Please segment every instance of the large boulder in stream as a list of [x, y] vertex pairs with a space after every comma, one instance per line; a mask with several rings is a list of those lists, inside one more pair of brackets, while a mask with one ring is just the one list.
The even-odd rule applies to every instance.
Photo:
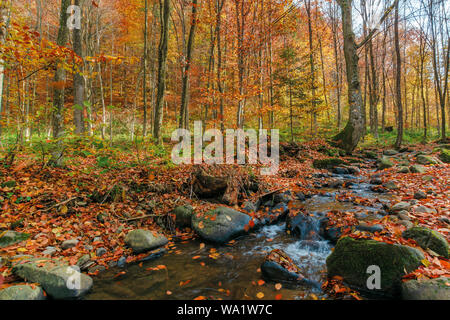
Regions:
[[[400, 292], [401, 280], [404, 275], [413, 271], [420, 266], [424, 256], [420, 251], [414, 248], [406, 246], [391, 244], [370, 240], [354, 239], [349, 237], [345, 237], [339, 240], [333, 252], [327, 259], [328, 277], [339, 276], [343, 277], [345, 282], [351, 286], [361, 291], [373, 294], [379, 294], [391, 297], [399, 296]], [[370, 266], [376, 266], [380, 268], [381, 273], [380, 277], [381, 285], [381, 289], [368, 290], [367, 282], [371, 274], [368, 270]]]
[[221, 244], [225, 243], [241, 235], [246, 233], [246, 228], [249, 224], [251, 217], [246, 214], [227, 207], [219, 207], [214, 210], [209, 211], [202, 215], [198, 214], [192, 216], [192, 226], [196, 233], [203, 239], [214, 243]]
[[192, 216], [194, 212], [193, 207], [189, 205], [185, 206], [180, 206], [176, 207], [173, 211], [173, 213], [175, 216], [175, 221], [176, 225], [180, 228], [190, 228], [192, 224]]
[[279, 249], [275, 249], [268, 254], [265, 259], [261, 267], [261, 271], [263, 278], [269, 281], [280, 282], [286, 282], [293, 283], [310, 285], [316, 287], [321, 286], [314, 281], [309, 280], [305, 278], [301, 271], [301, 270], [285, 252]]
[[93, 284], [92, 278], [79, 272], [76, 267], [72, 267], [59, 260], [32, 258], [29, 259], [25, 258], [13, 263], [13, 270], [14, 274], [25, 280], [30, 282], [39, 283], [48, 295], [54, 299], [70, 299], [79, 298], [83, 296], [92, 288]]
[[132, 248], [134, 253], [138, 254], [150, 251], [157, 248], [164, 246], [168, 243], [168, 239], [164, 236], [148, 230], [139, 229], [133, 230], [129, 232], [125, 238], [125, 242], [128, 247]]
[[403, 238], [408, 239], [412, 239], [416, 241], [422, 249], [426, 250], [430, 249], [436, 253], [446, 258], [450, 257], [449, 256], [449, 245], [447, 241], [443, 235], [436, 231], [423, 227], [414, 227], [403, 232]]

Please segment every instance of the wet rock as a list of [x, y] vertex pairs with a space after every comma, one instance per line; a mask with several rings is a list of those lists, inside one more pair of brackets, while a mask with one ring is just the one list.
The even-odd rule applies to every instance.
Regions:
[[450, 219], [446, 217], [442, 217], [438, 219], [440, 221], [447, 224], [450, 224]]
[[449, 162], [450, 164], [450, 150], [446, 149], [442, 150], [439, 156], [439, 159], [443, 162], [448, 164]]
[[441, 278], [426, 280], [412, 280], [402, 283], [402, 300], [450, 300], [450, 278], [446, 277]]
[[426, 155], [419, 155], [416, 157], [417, 163], [424, 165], [434, 165], [443, 163], [438, 159], [434, 157]]
[[313, 281], [306, 279], [303, 275], [300, 269], [285, 252], [279, 249], [275, 249], [267, 256], [266, 256], [265, 260], [261, 266], [261, 271], [263, 278], [269, 281], [280, 282], [294, 282], [294, 283], [311, 285], [315, 287], [319, 287], [319, 285]]
[[80, 240], [74, 239], [70, 239], [72, 240], [67, 240], [63, 242], [62, 241], [61, 248], [64, 250], [70, 249], [71, 248], [76, 247], [79, 241]]
[[430, 249], [436, 253], [446, 258], [450, 257], [449, 256], [449, 246], [447, 241], [443, 235], [436, 231], [423, 227], [415, 227], [408, 230], [403, 233], [403, 238], [408, 239], [412, 239], [416, 241], [422, 249], [427, 250], [425, 249]]
[[411, 208], [411, 204], [407, 202], [399, 202], [391, 207], [390, 210], [391, 213], [399, 213], [401, 211], [407, 211]]
[[0, 233], [0, 248], [2, 247], [6, 247], [20, 242], [28, 239], [31, 236], [28, 234], [9, 230]]
[[257, 211], [258, 209], [255, 203], [251, 201], [247, 201], [244, 203], [243, 210], [246, 211], [248, 213], [253, 213]]
[[302, 192], [297, 192], [296, 195], [296, 199], [300, 201], [305, 201], [306, 199], [306, 197], [304, 193]]
[[347, 166], [346, 168], [350, 174], [355, 175], [359, 175], [361, 172], [360, 168], [359, 168], [355, 166]]
[[41, 253], [45, 256], [50, 256], [50, 257], [54, 255], [57, 251], [57, 249], [55, 247], [49, 246]]
[[330, 159], [318, 160], [314, 160], [313, 164], [314, 168], [319, 169], [332, 169], [341, 165], [345, 163], [344, 162], [342, 159], [336, 158], [328, 158]]
[[398, 173], [401, 173], [406, 174], [410, 173], [410, 169], [406, 166], [403, 166], [399, 168]]
[[174, 209], [173, 213], [175, 216], [175, 222], [178, 228], [190, 228], [192, 225], [192, 216], [194, 212], [194, 211], [192, 206], [179, 206]]
[[286, 215], [289, 211], [288, 207], [286, 203], [279, 203], [272, 208], [271, 208], [269, 213], [270, 219], [269, 223], [274, 223], [278, 221]]
[[385, 155], [390, 156], [394, 156], [398, 154], [399, 152], [395, 150], [391, 149], [390, 150], [386, 150], [382, 153]]
[[401, 220], [399, 223], [400, 224], [407, 228], [408, 229], [410, 229], [414, 227], [414, 224], [410, 221], [405, 220]]
[[414, 212], [418, 213], [422, 213], [435, 214], [438, 212], [434, 209], [423, 206], [419, 206], [415, 208], [414, 207]]
[[343, 175], [348, 174], [350, 173], [348, 169], [343, 167], [336, 167], [332, 169], [332, 172], [339, 175]]
[[373, 178], [370, 180], [370, 184], [377, 185], [382, 185], [383, 183], [382, 179], [380, 178]]
[[98, 271], [98, 273], [102, 272], [106, 270], [106, 267], [102, 265], [98, 265], [96, 266], [95, 266], [91, 268], [90, 268], [88, 272], [91, 274], [97, 273]]
[[382, 157], [379, 161], [378, 170], [384, 170], [390, 168], [391, 168], [395, 165], [394, 164], [390, 159], [386, 157]]
[[409, 212], [403, 211], [401, 211], [397, 216], [400, 220], [409, 221], [411, 221], [411, 219], [408, 213]]
[[85, 254], [79, 258], [77, 262], [77, 266], [80, 267], [81, 270], [86, 270], [94, 264], [95, 263], [90, 260], [90, 256], [89, 254]]
[[0, 290], [0, 300], [46, 300], [42, 289], [40, 286], [35, 286], [33, 287], [29, 285], [15, 285], [2, 290]]
[[289, 192], [279, 193], [274, 195], [274, 199], [273, 200], [275, 204], [282, 203], [288, 203], [293, 200], [292, 199], [291, 193], [288, 191]]
[[383, 185], [386, 189], [391, 190], [397, 190], [399, 189], [398, 185], [394, 182], [393, 181], [389, 181], [387, 182]]
[[375, 225], [371, 225], [362, 222], [355, 228], [359, 231], [363, 231], [372, 233], [379, 232], [383, 231], [384, 227], [383, 225], [378, 225], [380, 224]]
[[324, 239], [328, 240], [335, 245], [342, 235], [343, 227], [337, 227], [329, 226], [329, 218], [324, 218], [320, 220], [320, 224], [319, 235], [323, 237]]
[[330, 181], [328, 184], [329, 187], [335, 189], [342, 187], [344, 185], [344, 181], [340, 180], [333, 180], [335, 181]]
[[98, 248], [96, 251], [96, 256], [99, 257], [100, 257], [107, 253], [107, 250], [105, 248], [101, 247], [102, 248]]
[[381, 270], [381, 289], [370, 290], [371, 293], [377, 293], [388, 296], [399, 296], [402, 277], [407, 273], [411, 272], [420, 266], [424, 256], [419, 250], [406, 246], [383, 243], [372, 240], [356, 240], [349, 237], [344, 237], [338, 241], [334, 251], [327, 259], [328, 277], [339, 276], [343, 277], [345, 282], [351, 286], [355, 287], [361, 291], [368, 291], [367, 286], [367, 282], [368, 276], [367, 271], [370, 266], [378, 266]]
[[425, 199], [427, 198], [427, 194], [425, 192], [421, 191], [417, 191], [416, 193], [415, 191], [414, 198], [415, 199], [420, 200]]
[[426, 168], [420, 165], [414, 165], [409, 168], [409, 169], [411, 173], [417, 173], [422, 174], [426, 172], [427, 170]]
[[316, 217], [305, 215], [300, 213], [296, 216], [288, 216], [286, 223], [286, 227], [291, 233], [293, 235], [303, 240], [320, 240], [320, 236], [318, 233], [320, 226], [321, 221]]
[[79, 298], [85, 295], [92, 287], [93, 283], [92, 278], [86, 275], [81, 273], [74, 268], [69, 266], [58, 260], [44, 259], [32, 259], [28, 260], [23, 260], [19, 261], [13, 265], [13, 270], [14, 274], [28, 281], [39, 283], [48, 295], [55, 299], [62, 299]]
[[164, 236], [150, 231], [148, 230], [138, 229], [129, 232], [125, 238], [125, 242], [128, 247], [132, 248], [133, 252], [137, 254], [145, 252], [164, 246], [168, 243], [168, 239]]
[[218, 207], [217, 209], [209, 211], [201, 216], [193, 214], [192, 223], [193, 228], [200, 237], [205, 240], [220, 244], [225, 243], [241, 235], [246, 233], [245, 227], [248, 225], [251, 219], [248, 215], [227, 207]]
[[123, 256], [117, 261], [117, 266], [121, 268], [125, 267], [126, 263], [126, 258], [127, 257]]

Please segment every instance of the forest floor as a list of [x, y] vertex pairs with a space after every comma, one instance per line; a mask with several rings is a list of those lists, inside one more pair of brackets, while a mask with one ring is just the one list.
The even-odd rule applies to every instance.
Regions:
[[[0, 233], [11, 229], [29, 235], [26, 240], [0, 248], [0, 289], [21, 281], [12, 272], [8, 261], [22, 255], [40, 257], [49, 252], [53, 258], [58, 257], [75, 266], [81, 257], [88, 255], [92, 263], [87, 273], [94, 275], [110, 267], [121, 258], [126, 257], [126, 263], [141, 262], [149, 253], [134, 255], [123, 241], [129, 231], [140, 228], [162, 233], [169, 239], [168, 254], [177, 254], [176, 242], [187, 241], [197, 236], [192, 230], [175, 228], [173, 212], [174, 207], [190, 204], [198, 215], [221, 205], [218, 201], [199, 200], [192, 192], [192, 183], [195, 173], [195, 167], [190, 165], [173, 166], [167, 156], [158, 148], [147, 149], [136, 146], [133, 151], [113, 152], [109, 148], [99, 149], [91, 144], [78, 145], [75, 141], [64, 168], [49, 167], [45, 165], [45, 153], [40, 160], [39, 154], [25, 153], [18, 154], [10, 166], [0, 166]], [[418, 205], [431, 209], [420, 212], [410, 211], [406, 222], [395, 216], [387, 215], [370, 223], [384, 225], [383, 231], [372, 233], [356, 231], [351, 227], [358, 223], [353, 214], [345, 212], [332, 212], [328, 214], [334, 227], [342, 227], [343, 233], [354, 238], [371, 238], [381, 242], [404, 244], [420, 248], [413, 240], [402, 239], [402, 232], [412, 225], [425, 226], [439, 232], [450, 242], [449, 165], [440, 161], [436, 164], [425, 165], [426, 173], [400, 173], [401, 169], [417, 164], [418, 151], [438, 158], [440, 150], [436, 144], [412, 145], [402, 152], [392, 156], [389, 168], [376, 170], [376, 158], [380, 159], [385, 150], [375, 148], [360, 150], [351, 156], [342, 156], [323, 140], [315, 140], [282, 149], [282, 157], [278, 174], [274, 176], [259, 176], [257, 167], [243, 167], [252, 176], [256, 176], [261, 186], [260, 191], [246, 193], [233, 208], [241, 211], [244, 200], [254, 200], [265, 193], [277, 190], [288, 190], [308, 195], [321, 193], [322, 179], [317, 178], [319, 173], [329, 172], [314, 168], [313, 161], [339, 157], [344, 165], [358, 167], [358, 174], [368, 181], [379, 178], [378, 192], [388, 192], [393, 195], [392, 204], [417, 198]], [[450, 261], [431, 252], [422, 250], [427, 260], [420, 268], [404, 278], [411, 279], [450, 276]], [[337, 297], [353, 293], [338, 277], [325, 283], [324, 288]], [[360, 197], [344, 192], [336, 200], [361, 204], [379, 200]], [[65, 250], [61, 248], [61, 242], [78, 239], [75, 246]]]

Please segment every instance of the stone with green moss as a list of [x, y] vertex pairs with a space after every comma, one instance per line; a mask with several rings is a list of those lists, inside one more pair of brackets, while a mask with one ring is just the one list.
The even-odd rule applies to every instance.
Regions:
[[380, 170], [389, 169], [387, 168], [391, 168], [395, 165], [394, 164], [390, 159], [386, 157], [382, 157], [379, 161], [378, 169]]
[[330, 158], [328, 159], [318, 160], [314, 160], [313, 164], [314, 168], [319, 169], [332, 169], [341, 165], [345, 163], [342, 159], [336, 158]]
[[420, 164], [424, 165], [428, 165], [439, 164], [439, 160], [434, 157], [428, 155], [424, 155], [422, 154], [417, 156], [417, 162]]
[[23, 300], [21, 301], [30, 300], [45, 300], [45, 297], [42, 288], [38, 286], [22, 285], [15, 285], [10, 287], [0, 290], [0, 300]]
[[68, 266], [63, 260], [40, 258], [31, 258], [29, 259], [21, 259], [14, 262], [13, 269], [14, 274], [25, 280], [30, 282], [39, 283], [48, 295], [54, 299], [68, 299], [79, 298], [85, 295], [93, 286], [93, 281], [91, 277], [81, 273], [74, 267]]
[[412, 239], [416, 241], [424, 250], [429, 249], [442, 256], [448, 258], [449, 256], [449, 245], [445, 237], [438, 232], [424, 227], [415, 227], [407, 230], [403, 233], [403, 238], [408, 239]]
[[417, 173], [422, 174], [426, 172], [427, 170], [424, 166], [420, 165], [414, 165], [409, 168], [412, 174], [413, 173]]
[[251, 219], [247, 214], [243, 213], [227, 207], [218, 207], [217, 209], [209, 211], [202, 215], [198, 214], [194, 214], [192, 217], [192, 227], [201, 238], [207, 241], [219, 244], [225, 243], [241, 235], [246, 233], [246, 226], [248, 226]]
[[402, 284], [402, 299], [405, 300], [450, 300], [450, 278], [446, 277], [442, 277], [442, 278], [422, 280], [413, 280], [407, 281]]
[[6, 247], [20, 242], [28, 239], [31, 236], [28, 234], [9, 230], [1, 233], [0, 234], [0, 247]]
[[178, 227], [181, 228], [191, 227], [192, 223], [192, 216], [194, 211], [192, 207], [193, 206], [179, 206], [174, 209], [173, 213], [175, 216], [175, 222]]
[[15, 188], [17, 184], [16, 181], [12, 180], [4, 182], [1, 185], [1, 187], [14, 188]]
[[450, 163], [450, 150], [446, 149], [443, 149], [440, 154], [439, 156], [440, 160], [444, 162], [445, 163]]
[[[346, 237], [339, 240], [333, 252], [327, 259], [328, 277], [341, 276], [347, 284], [359, 290], [383, 295], [393, 297], [400, 295], [400, 290], [401, 280], [404, 275], [413, 271], [420, 266], [424, 256], [419, 250], [406, 246], [385, 243], [372, 240], [356, 240], [350, 237]], [[368, 290], [367, 283], [369, 277], [368, 270], [370, 266], [376, 266], [380, 268], [381, 273], [380, 277], [381, 285], [381, 289]]]
[[378, 157], [377, 153], [373, 151], [369, 150], [367, 150], [364, 152], [364, 156], [368, 159], [377, 159]]

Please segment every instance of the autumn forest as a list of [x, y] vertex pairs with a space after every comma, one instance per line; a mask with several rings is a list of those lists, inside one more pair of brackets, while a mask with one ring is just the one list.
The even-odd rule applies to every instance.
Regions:
[[[450, 1], [435, 0], [0, 0], [0, 300], [86, 299], [261, 300], [354, 300], [369, 299], [450, 300], [450, 252], [449, 150], [450, 102], [449, 74], [450, 62]], [[260, 155], [259, 162], [217, 164], [205, 163], [174, 164], [175, 129], [194, 132], [201, 123], [201, 132], [225, 133], [229, 129], [269, 133], [270, 159], [279, 171], [265, 176], [260, 169], [268, 165]], [[252, 159], [251, 145], [244, 137], [242, 159]]]

